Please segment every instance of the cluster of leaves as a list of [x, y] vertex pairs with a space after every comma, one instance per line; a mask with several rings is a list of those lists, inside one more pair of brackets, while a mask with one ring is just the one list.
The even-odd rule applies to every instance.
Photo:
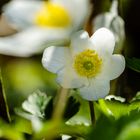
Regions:
[[44, 138], [47, 139], [62, 139], [61, 136], [65, 134], [70, 136], [69, 140], [70, 139], [82, 139], [89, 140], [96, 139], [101, 140], [99, 139], [112, 140], [130, 140], [134, 139], [136, 140], [140, 138], [139, 129], [140, 131], [140, 111], [139, 113], [140, 105], [140, 97], [138, 92], [136, 97], [132, 99], [130, 103], [125, 103], [125, 100], [123, 98], [114, 96], [109, 96], [104, 100], [102, 99], [95, 103], [95, 110], [97, 118], [96, 119], [97, 121], [95, 126], [88, 126], [84, 124], [76, 124], [72, 125], [69, 123], [67, 123], [70, 118], [76, 115], [80, 108], [80, 104], [75, 98], [70, 96], [65, 109], [64, 116], [63, 115], [65, 121], [60, 122], [56, 122], [51, 119], [52, 114], [53, 110], [53, 98], [50, 96], [48, 96], [44, 93], [37, 91], [28, 97], [28, 99], [22, 103], [22, 108], [17, 108], [15, 112], [19, 115], [14, 119], [15, 121], [9, 124], [6, 123], [1, 120], [0, 123], [2, 127], [0, 127], [0, 138], [3, 138], [11, 140], [39, 140]]
[[99, 100], [99, 103], [97, 104], [96, 105], [98, 109], [102, 112], [100, 115], [98, 119], [95, 127], [93, 127], [90, 133], [87, 137], [87, 140], [95, 139], [102, 140], [102, 139], [107, 140], [138, 140], [140, 137], [139, 131], [140, 129], [140, 111], [139, 113], [140, 105], [140, 97], [139, 93], [129, 102], [131, 103], [125, 103], [125, 99], [124, 101], [123, 98], [119, 97], [118, 98], [114, 96], [113, 98], [108, 97], [107, 100]]

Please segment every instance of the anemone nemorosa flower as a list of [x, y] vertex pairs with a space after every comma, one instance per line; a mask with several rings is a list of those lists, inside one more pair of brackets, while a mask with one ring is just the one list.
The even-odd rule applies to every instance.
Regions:
[[123, 44], [125, 37], [124, 23], [123, 19], [119, 16], [118, 11], [118, 0], [113, 0], [111, 5], [110, 10], [109, 12], [105, 12], [101, 14], [100, 14], [97, 16], [96, 17], [92, 22], [93, 26], [93, 29], [91, 30], [96, 30], [102, 27], [108, 28], [108, 29], [112, 31], [115, 37], [116, 44], [115, 51], [115, 52], [120, 53], [121, 53], [123, 48]]
[[74, 34], [71, 39], [71, 43], [69, 47], [60, 47], [52, 46], [45, 49], [42, 60], [43, 66], [49, 71], [57, 74], [57, 82], [64, 88], [77, 88], [80, 90], [80, 94], [84, 99], [91, 100], [97, 100], [104, 97], [109, 93], [110, 87], [110, 80], [112, 80], [118, 77], [124, 71], [125, 65], [125, 60], [123, 56], [118, 54], [113, 54], [113, 52], [115, 44], [115, 39], [112, 33], [112, 32], [105, 28], [101, 28], [98, 30], [89, 38], [88, 33], [84, 31], [80, 31]]
[[5, 19], [9, 24], [11, 26], [18, 31], [18, 32], [12, 35], [4, 37], [0, 37], [0, 54], [12, 55], [17, 56], [24, 56], [24, 57], [33, 55], [34, 54], [38, 53], [44, 50], [48, 44], [54, 43], [59, 44], [63, 43], [68, 40], [68, 39], [72, 32], [81, 29], [84, 25], [87, 19], [90, 12], [90, 9], [89, 0], [55, 0], [45, 1], [25, 0], [13, 0], [3, 8], [3, 12], [4, 10], [3, 16]]

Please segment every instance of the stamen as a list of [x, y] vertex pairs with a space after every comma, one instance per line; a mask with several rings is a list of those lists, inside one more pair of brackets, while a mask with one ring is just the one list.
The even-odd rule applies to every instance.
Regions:
[[76, 71], [80, 76], [84, 76], [90, 78], [95, 76], [100, 72], [102, 63], [102, 59], [100, 58], [99, 57], [97, 53], [93, 50], [88, 49], [84, 51], [75, 56], [74, 67], [74, 68]]
[[35, 23], [40, 26], [58, 27], [65, 27], [70, 25], [71, 21], [69, 14], [65, 8], [60, 5], [48, 2], [45, 2], [41, 10], [41, 11], [38, 12], [35, 19]]

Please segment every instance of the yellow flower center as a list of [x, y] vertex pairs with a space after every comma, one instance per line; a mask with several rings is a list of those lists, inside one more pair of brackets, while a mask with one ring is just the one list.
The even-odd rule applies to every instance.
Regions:
[[65, 27], [70, 25], [70, 18], [68, 13], [65, 8], [60, 5], [56, 4], [54, 4], [49, 2], [45, 2], [41, 10], [41, 11], [38, 12], [35, 19], [35, 23], [38, 25], [42, 26], [57, 27]]
[[84, 76], [90, 78], [95, 76], [100, 72], [102, 63], [102, 60], [94, 50], [93, 50], [88, 49], [80, 53], [75, 56], [74, 67], [74, 68], [76, 71], [80, 76]]

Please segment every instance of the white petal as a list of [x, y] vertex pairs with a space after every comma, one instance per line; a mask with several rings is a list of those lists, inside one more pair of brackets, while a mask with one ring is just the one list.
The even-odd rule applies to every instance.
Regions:
[[101, 28], [99, 29], [91, 36], [91, 40], [95, 48], [96, 51], [97, 49], [98, 54], [102, 56], [107, 55], [111, 55], [113, 52], [115, 45], [115, 39], [113, 33], [109, 30], [105, 28]]
[[70, 66], [65, 67], [65, 68], [58, 72], [57, 82], [64, 88], [78, 88], [83, 86], [88, 85], [88, 81], [87, 78], [83, 77], [80, 77], [77, 75], [72, 67], [73, 66], [68, 65]]
[[96, 77], [101, 79], [108, 80], [112, 80], [120, 76], [124, 70], [125, 68], [125, 60], [123, 56], [118, 54], [115, 54], [110, 56], [104, 57], [102, 68], [101, 71]]
[[79, 31], [72, 35], [71, 42], [71, 47], [70, 45], [72, 53], [75, 54], [79, 53], [87, 49], [88, 49], [92, 48], [92, 44], [89, 38], [89, 36], [87, 32], [82, 30], [80, 31]]
[[42, 1], [28, 0], [13, 0], [7, 4], [4, 8], [3, 11], [4, 9], [4, 15], [10, 24], [17, 29], [23, 29], [28, 27], [32, 25], [35, 19], [35, 16], [34, 16], [37, 11], [42, 7], [40, 6], [44, 3]]
[[80, 88], [80, 94], [84, 99], [92, 101], [95, 100], [99, 100], [97, 99], [103, 98], [109, 93], [110, 87], [110, 81], [102, 79], [92, 79], [92, 80], [89, 86], [86, 86], [82, 88]]
[[51, 2], [57, 3], [60, 4], [65, 7], [68, 11], [72, 19], [73, 23], [73, 25], [72, 25], [74, 29], [80, 28], [83, 27], [83, 26], [88, 18], [90, 14], [91, 9], [90, 5], [89, 0], [52, 0]]
[[55, 73], [59, 72], [59, 70], [63, 69], [71, 59], [69, 51], [69, 48], [65, 47], [55, 47], [54, 46], [46, 48], [43, 54], [42, 63], [45, 68], [51, 72]]
[[52, 45], [64, 43], [66, 41], [67, 41], [69, 35], [69, 31], [60, 29], [53, 29], [41, 28], [33, 27], [28, 29], [11, 36], [5, 37], [0, 37], [0, 54], [10, 55], [17, 56], [27, 57], [41, 52], [45, 49], [47, 45]]
[[122, 55], [118, 55], [116, 54], [112, 56], [110, 60], [110, 64], [109, 62], [108, 67], [106, 70], [107, 71], [107, 75], [108, 75], [110, 80], [112, 80], [120, 76], [123, 72], [125, 68], [125, 60], [123, 56]]

